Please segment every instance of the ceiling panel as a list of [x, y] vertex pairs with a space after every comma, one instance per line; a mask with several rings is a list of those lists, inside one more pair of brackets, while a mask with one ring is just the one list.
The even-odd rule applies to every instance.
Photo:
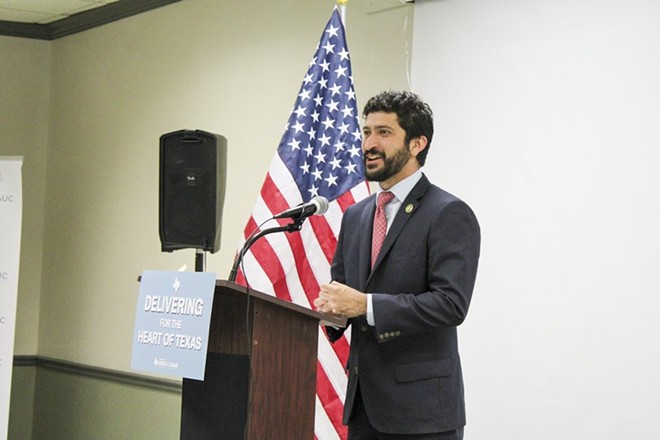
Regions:
[[104, 6], [118, 0], [0, 0], [0, 20], [16, 22], [44, 24], [56, 21], [78, 13], [86, 11], [95, 8]]
[[53, 40], [80, 32], [173, 3], [177, 3], [182, 0], [0, 0], [0, 35], [48, 40]]

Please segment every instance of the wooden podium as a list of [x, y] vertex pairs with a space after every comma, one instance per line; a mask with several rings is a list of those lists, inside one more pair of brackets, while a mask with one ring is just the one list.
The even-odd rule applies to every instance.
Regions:
[[320, 313], [228, 281], [218, 280], [216, 286], [209, 335], [205, 381], [183, 379], [181, 424], [180, 439], [185, 440], [221, 439], [226, 440], [312, 440], [314, 436], [315, 399], [319, 324], [346, 326], [346, 318]]

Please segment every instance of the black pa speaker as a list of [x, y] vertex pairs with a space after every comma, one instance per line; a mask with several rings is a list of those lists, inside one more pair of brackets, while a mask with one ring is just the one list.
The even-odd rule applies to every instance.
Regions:
[[171, 252], [178, 249], [191, 248], [200, 249], [214, 253], [219, 251], [222, 213], [225, 193], [226, 173], [227, 141], [222, 136], [198, 130], [181, 130], [161, 135], [160, 140], [160, 183], [159, 206], [159, 230], [162, 247], [162, 251]]

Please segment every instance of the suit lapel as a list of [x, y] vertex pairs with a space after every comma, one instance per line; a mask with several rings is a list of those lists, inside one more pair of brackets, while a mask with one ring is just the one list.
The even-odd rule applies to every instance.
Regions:
[[[381, 262], [386, 256], [409, 220], [416, 211], [421, 203], [422, 198], [430, 183], [424, 174], [419, 182], [415, 185], [401, 205], [393, 222], [386, 236], [383, 246], [371, 272], [374, 272]], [[374, 207], [371, 211], [375, 211]]]
[[367, 204], [361, 215], [360, 224], [360, 230], [358, 235], [359, 243], [359, 260], [357, 263], [359, 266], [359, 283], [360, 287], [364, 292], [371, 270], [371, 252], [373, 221], [376, 207], [375, 204], [375, 194], [368, 199], [370, 200]]

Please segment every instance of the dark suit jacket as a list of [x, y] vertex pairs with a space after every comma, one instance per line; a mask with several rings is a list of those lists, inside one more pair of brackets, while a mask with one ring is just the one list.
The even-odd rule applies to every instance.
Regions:
[[[473, 211], [461, 200], [432, 184], [423, 176], [402, 204], [384, 242], [383, 247], [372, 271], [370, 265], [372, 225], [375, 208], [374, 195], [352, 206], [345, 212], [332, 269], [332, 279], [372, 295], [376, 327], [368, 326], [364, 315], [351, 320], [351, 347], [348, 364], [349, 380], [344, 412], [344, 423], [348, 425], [358, 382], [368, 416], [373, 426], [381, 432], [403, 434], [440, 432], [455, 429], [465, 424], [465, 404], [456, 328], [466, 317], [476, 277], [480, 246], [480, 229]], [[341, 336], [343, 329], [327, 328], [332, 342]]]

